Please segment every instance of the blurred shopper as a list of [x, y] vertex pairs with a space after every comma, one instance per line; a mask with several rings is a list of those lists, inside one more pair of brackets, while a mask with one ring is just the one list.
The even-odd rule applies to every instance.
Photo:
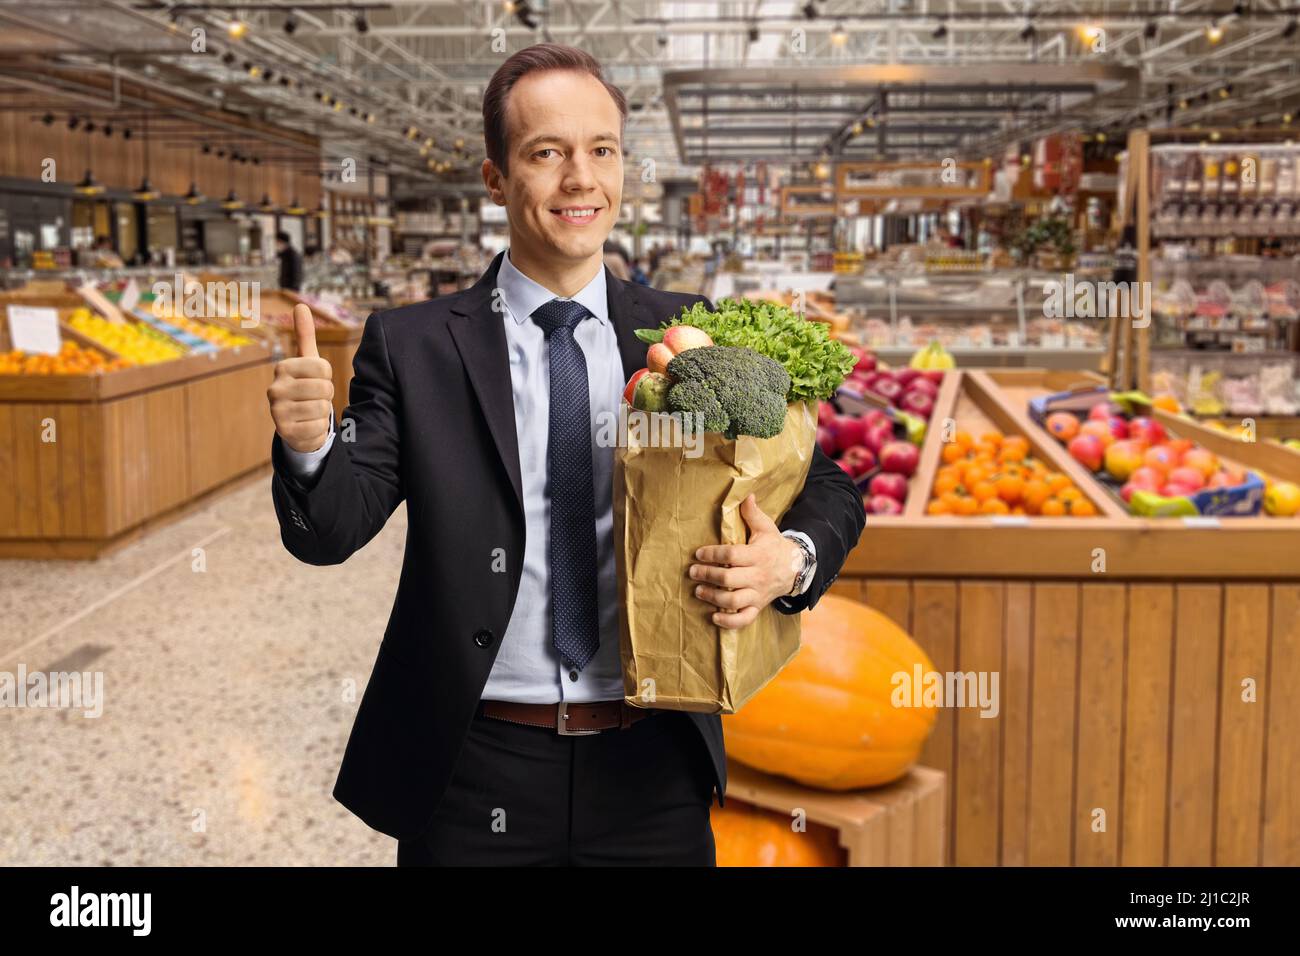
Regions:
[[279, 288], [295, 291], [301, 291], [303, 270], [302, 257], [294, 248], [287, 232], [281, 231], [276, 234], [277, 255], [279, 263]]
[[[279, 363], [268, 396], [275, 426], [273, 496], [284, 547], [309, 565], [338, 565], [373, 538], [403, 500], [409, 520], [406, 554], [392, 614], [349, 741], [333, 795], [370, 825], [398, 839], [398, 865], [703, 864], [715, 862], [709, 804], [726, 786], [722, 725], [717, 715], [629, 707], [624, 701], [612, 507], [613, 446], [595, 439], [618, 414], [625, 381], [646, 362], [635, 329], [656, 326], [704, 297], [662, 292], [623, 281], [605, 263], [604, 243], [617, 221], [624, 178], [622, 139], [627, 103], [588, 53], [541, 43], [507, 58], [486, 87], [483, 106], [486, 154], [481, 170], [491, 201], [507, 209], [509, 244], [470, 290], [369, 316], [355, 359], [349, 405], [334, 431], [330, 364], [317, 355], [310, 309], [295, 308], [299, 355]], [[778, 527], [750, 501], [742, 512], [752, 529], [748, 543], [734, 548], [727, 567], [698, 562], [699, 595], [720, 627], [743, 627], [770, 604], [787, 614], [813, 606], [828, 587], [864, 527], [862, 497], [846, 474], [815, 448], [804, 488]], [[346, 579], [331, 577], [318, 587], [339, 587]], [[307, 612], [302, 627], [324, 626]]]

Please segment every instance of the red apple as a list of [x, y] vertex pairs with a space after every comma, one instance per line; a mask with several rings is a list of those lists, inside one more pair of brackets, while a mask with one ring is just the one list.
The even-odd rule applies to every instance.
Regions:
[[933, 398], [937, 397], [939, 389], [937, 385], [925, 377], [918, 377], [907, 385], [905, 393], [922, 392]]
[[1219, 462], [1216, 455], [1204, 448], [1194, 447], [1186, 452], [1183, 456], [1181, 465], [1194, 469], [1200, 473], [1205, 480], [1219, 468]]
[[919, 452], [916, 446], [906, 441], [891, 441], [882, 446], [879, 456], [881, 468], [887, 472], [891, 472], [906, 476], [910, 476], [915, 470], [919, 461]]
[[916, 391], [909, 391], [903, 395], [898, 404], [901, 409], [928, 420], [933, 412], [934, 406], [934, 398], [922, 392]]
[[702, 330], [696, 327], [688, 325], [671, 326], [665, 331], [662, 341], [674, 355], [680, 354], [685, 351], [694, 348], [710, 346], [714, 344], [710, 336]]
[[1146, 466], [1162, 473], [1166, 473], [1174, 468], [1179, 466], [1181, 455], [1167, 443], [1148, 448], [1144, 454], [1144, 462]]
[[834, 455], [837, 450], [837, 446], [835, 432], [830, 428], [823, 426], [819, 426], [817, 430], [817, 443], [822, 452], [829, 456]]
[[1160, 470], [1147, 465], [1143, 465], [1133, 471], [1129, 478], [1129, 483], [1134, 485], [1141, 490], [1156, 491], [1165, 481], [1164, 475]]
[[1129, 428], [1128, 421], [1122, 417], [1118, 416], [1111, 416], [1108, 421], [1112, 437], [1116, 440], [1120, 440], [1129, 438]]
[[823, 401], [818, 404], [818, 426], [829, 426], [838, 414], [835, 408], [830, 402]]
[[863, 443], [879, 456], [885, 445], [893, 441], [893, 428], [889, 421], [884, 421], [868, 427]]
[[923, 378], [931, 382], [937, 386], [942, 384], [944, 375], [944, 371], [939, 369], [928, 369], [921, 372]]
[[624, 401], [631, 405], [637, 384], [641, 378], [650, 372], [648, 368], [643, 368], [633, 374], [628, 383], [623, 394]]
[[835, 463], [851, 478], [856, 477], [854, 473], [854, 467], [852, 463], [842, 458], [841, 459], [837, 459]]
[[1184, 465], [1169, 471], [1168, 483], [1184, 486], [1194, 491], [1199, 490], [1205, 485], [1206, 477], [1202, 472], [1194, 467]]
[[1199, 489], [1176, 483], [1171, 482], [1166, 484], [1160, 489], [1159, 494], [1165, 497], [1189, 497], [1195, 494]]
[[675, 354], [665, 343], [661, 342], [651, 345], [647, 351], [647, 365], [649, 370], [663, 374], [667, 374], [667, 366]]
[[870, 408], [862, 416], [868, 427], [874, 427], [879, 423], [886, 423], [892, 427], [892, 422], [887, 413], [880, 409], [876, 408]]
[[841, 459], [849, 462], [853, 468], [853, 474], [855, 478], [867, 473], [876, 467], [877, 461], [875, 454], [869, 449], [861, 445], [855, 445], [845, 450]]
[[909, 368], [904, 368], [894, 371], [894, 379], [906, 388], [913, 381], [921, 377], [920, 370]]
[[868, 514], [883, 515], [897, 515], [902, 513], [902, 504], [894, 498], [886, 495], [873, 495], [866, 501], [866, 510]]
[[863, 419], [848, 415], [841, 415], [836, 417], [832, 423], [831, 427], [835, 435], [836, 446], [841, 452], [853, 446], [865, 444], [866, 424]]
[[1090, 407], [1087, 417], [1088, 420], [1096, 420], [1107, 421], [1114, 414], [1115, 408], [1109, 401], [1102, 401]]
[[1134, 418], [1128, 422], [1128, 438], [1144, 440], [1150, 446], [1155, 446], [1166, 440], [1167, 434], [1163, 425], [1157, 420], [1144, 416]]
[[877, 379], [872, 383], [871, 390], [883, 398], [893, 403], [900, 397], [903, 391], [903, 386], [897, 381], [892, 378], [886, 378], [882, 377]]
[[1099, 441], [1103, 448], [1115, 440], [1108, 420], [1089, 419], [1080, 426], [1078, 437], [1085, 436], [1093, 436]]
[[902, 474], [887, 472], [882, 472], [872, 477], [868, 485], [868, 490], [871, 495], [883, 495], [894, 498], [901, 503], [906, 501], [908, 487], [907, 480]]
[[1104, 447], [1100, 438], [1093, 434], [1081, 434], [1070, 440], [1067, 446], [1068, 453], [1076, 460], [1092, 471], [1097, 471], [1101, 468], [1104, 451]]
[[1155, 490], [1153, 489], [1143, 489], [1137, 486], [1130, 480], [1121, 487], [1119, 494], [1122, 500], [1127, 504], [1129, 503], [1133, 494], [1140, 490]]

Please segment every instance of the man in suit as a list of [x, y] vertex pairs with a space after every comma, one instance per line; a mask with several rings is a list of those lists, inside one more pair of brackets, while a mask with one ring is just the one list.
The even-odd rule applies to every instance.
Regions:
[[[333, 422], [329, 365], [316, 354], [311, 314], [304, 306], [294, 310], [300, 354], [279, 364], [268, 395], [275, 424], [273, 497], [286, 549], [308, 564], [338, 564], [367, 543], [404, 499], [408, 516], [407, 544], [394, 608], [345, 753], [334, 796], [371, 826], [398, 839], [398, 864], [713, 864], [709, 806], [725, 790], [725, 758], [720, 717], [628, 707], [623, 701], [612, 519], [613, 449], [595, 440], [601, 424], [617, 413], [624, 383], [646, 361], [636, 328], [656, 327], [702, 297], [662, 292], [619, 280], [602, 265], [602, 247], [617, 218], [624, 174], [621, 149], [626, 103], [590, 56], [576, 49], [542, 43], [515, 54], [497, 71], [484, 94], [485, 186], [494, 203], [507, 207], [511, 244], [468, 291], [369, 316], [355, 360], [349, 408]], [[698, 581], [699, 610], [723, 627], [743, 627], [771, 603], [786, 614], [812, 606], [827, 588], [864, 527], [862, 498], [842, 471], [817, 451], [802, 493], [778, 526], [750, 498], [741, 509], [751, 531], [746, 545], [705, 547], [683, 558], [683, 573]]]

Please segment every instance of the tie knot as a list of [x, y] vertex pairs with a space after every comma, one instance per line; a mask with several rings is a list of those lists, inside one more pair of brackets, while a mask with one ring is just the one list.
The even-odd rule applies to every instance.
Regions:
[[544, 332], [549, 337], [552, 332], [562, 327], [572, 330], [578, 323], [591, 314], [586, 307], [575, 301], [556, 298], [542, 305], [532, 313], [531, 318]]

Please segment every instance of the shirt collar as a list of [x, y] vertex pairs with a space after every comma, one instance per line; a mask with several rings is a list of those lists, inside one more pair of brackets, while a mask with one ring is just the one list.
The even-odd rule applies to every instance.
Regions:
[[[556, 297], [554, 293], [519, 271], [512, 263], [507, 250], [498, 269], [497, 284], [510, 314], [519, 325], [527, 321], [535, 310]], [[603, 326], [609, 322], [606, 277], [606, 271], [603, 264], [590, 282], [570, 298], [584, 306]]]

